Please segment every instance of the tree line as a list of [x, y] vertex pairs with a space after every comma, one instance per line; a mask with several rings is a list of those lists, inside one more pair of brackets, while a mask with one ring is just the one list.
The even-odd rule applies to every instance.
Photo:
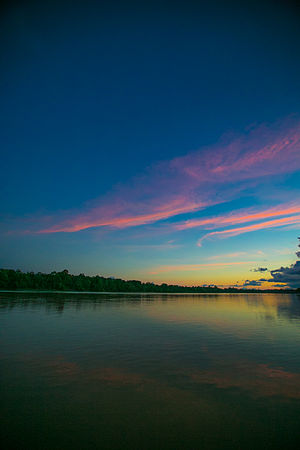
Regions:
[[[210, 286], [186, 286], [163, 284], [158, 285], [150, 282], [143, 282], [136, 280], [125, 280], [117, 278], [107, 278], [100, 276], [86, 276], [85, 274], [75, 275], [70, 274], [66, 269], [60, 272], [52, 272], [48, 274], [45, 273], [23, 272], [19, 270], [5, 269], [0, 269], [0, 290], [25, 290], [58, 291], [116, 292], [141, 292], [182, 293], [205, 293], [228, 292], [262, 292], [255, 289], [243, 289], [231, 288], [221, 289], [214, 285]], [[274, 290], [270, 289], [263, 292], [271, 292]], [[292, 290], [285, 290], [283, 292], [291, 292]]]

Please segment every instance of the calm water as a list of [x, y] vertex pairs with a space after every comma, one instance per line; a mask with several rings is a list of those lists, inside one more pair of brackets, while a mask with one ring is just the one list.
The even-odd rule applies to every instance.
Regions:
[[5, 448], [30, 449], [202, 449], [300, 449], [300, 295], [268, 294], [170, 295], [27, 294], [0, 293], [1, 433]]

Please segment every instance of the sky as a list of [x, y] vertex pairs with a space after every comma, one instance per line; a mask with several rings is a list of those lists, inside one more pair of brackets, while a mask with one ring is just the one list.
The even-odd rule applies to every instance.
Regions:
[[296, 255], [300, 225], [300, 30], [299, 26], [300, 8], [292, 1], [212, 2], [68, 2], [63, 0], [59, 2], [6, 2], [2, 7], [0, 23], [1, 34], [0, 109], [1, 130], [0, 267], [43, 272], [66, 269], [75, 274], [101, 275], [161, 283], [200, 285], [273, 287], [300, 286], [300, 265]]

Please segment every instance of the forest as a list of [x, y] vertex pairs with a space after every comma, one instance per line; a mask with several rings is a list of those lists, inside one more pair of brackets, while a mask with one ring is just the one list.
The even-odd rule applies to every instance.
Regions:
[[[214, 285], [206, 286], [187, 286], [163, 284], [158, 285], [150, 282], [143, 282], [136, 280], [125, 280], [111, 277], [107, 278], [98, 275], [94, 276], [88, 276], [84, 274], [76, 275], [71, 275], [67, 269], [60, 272], [52, 272], [48, 274], [45, 273], [23, 272], [19, 270], [5, 269], [0, 269], [0, 290], [26, 290], [49, 291], [68, 291], [91, 292], [139, 292], [182, 293], [193, 293], [240, 292], [274, 292], [274, 289], [262, 290], [241, 288], [243, 289], [233, 288], [220, 288]], [[281, 291], [287, 293], [296, 291], [291, 289], [276, 289], [276, 292]]]

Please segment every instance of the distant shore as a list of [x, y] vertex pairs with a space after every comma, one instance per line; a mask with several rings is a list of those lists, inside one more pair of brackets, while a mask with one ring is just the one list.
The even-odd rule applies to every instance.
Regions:
[[237, 289], [233, 291], [225, 289], [221, 289], [215, 292], [208, 291], [196, 292], [150, 292], [139, 291], [141, 292], [133, 291], [134, 292], [126, 291], [72, 291], [66, 290], [62, 291], [56, 290], [33, 290], [35, 289], [27, 290], [21, 290], [23, 289], [16, 290], [0, 289], [0, 293], [25, 294], [69, 294], [82, 295], [86, 294], [93, 295], [110, 295], [114, 294], [119, 295], [187, 295], [191, 296], [202, 295], [211, 295], [234, 294], [300, 294], [300, 289], [279, 289], [261, 290]]
[[296, 289], [285, 288], [281, 289], [261, 289], [233, 287], [227, 288], [220, 288], [215, 285], [190, 286], [174, 285], [163, 283], [159, 285], [152, 282], [143, 282], [136, 280], [124, 280], [119, 278], [98, 276], [88, 276], [82, 273], [78, 275], [70, 274], [67, 269], [60, 272], [43, 273], [23, 272], [19, 270], [7, 269], [0, 269], [0, 291], [13, 292], [23, 292], [62, 293], [66, 292], [73, 293], [101, 293], [106, 294], [111, 293], [138, 294], [143, 293], [155, 294], [159, 293], [172, 294], [185, 294], [248, 293], [295, 293], [300, 292], [300, 288]]

